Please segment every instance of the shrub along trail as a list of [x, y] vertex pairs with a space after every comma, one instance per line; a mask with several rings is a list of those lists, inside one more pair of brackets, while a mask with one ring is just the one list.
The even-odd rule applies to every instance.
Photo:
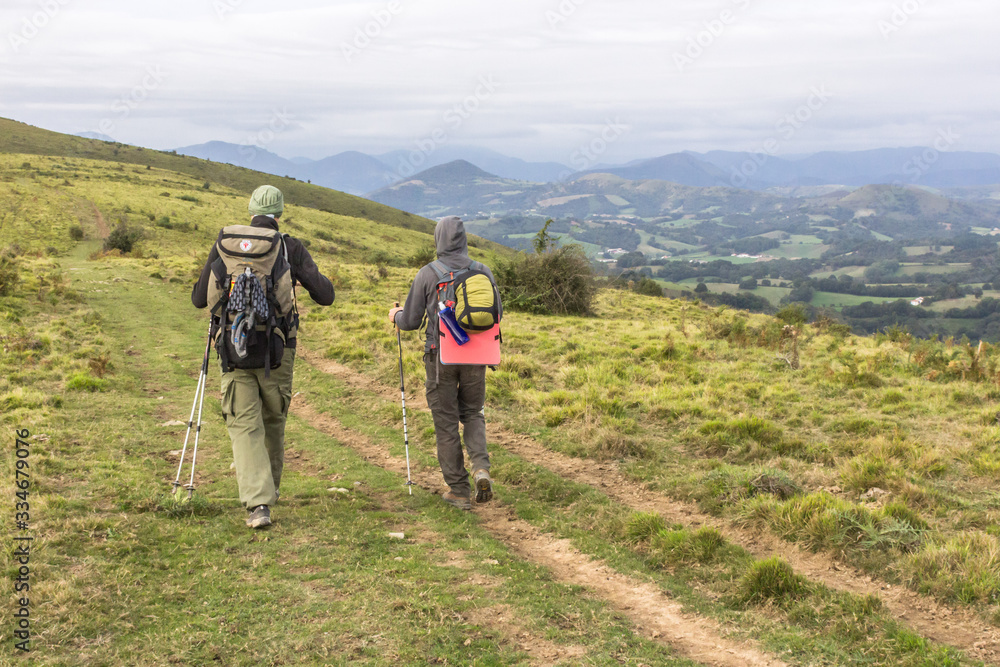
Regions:
[[[879, 597], [892, 615], [928, 639], [957, 648], [978, 660], [991, 664], [1000, 664], [1000, 630], [985, 623], [968, 610], [956, 609], [901, 586], [883, 583], [848, 565], [836, 562], [825, 554], [811, 552], [766, 533], [744, 529], [700, 511], [694, 504], [678, 501], [644, 487], [628, 477], [614, 461], [587, 462], [547, 449], [531, 438], [488, 422], [487, 428], [490, 443], [564, 478], [593, 487], [613, 499], [637, 511], [659, 513], [665, 520], [691, 527], [710, 526], [758, 558], [778, 556], [787, 561], [798, 574], [835, 590]], [[344, 365], [302, 349], [301, 357], [321, 371], [340, 380], [349, 386], [377, 394], [389, 401], [399, 401], [398, 390], [379, 383]], [[422, 388], [408, 389], [407, 407], [428, 411]]]
[[[679, 603], [671, 601], [655, 586], [621, 574], [606, 565], [579, 552], [567, 540], [545, 535], [498, 502], [474, 510], [482, 526], [509, 548], [530, 562], [546, 567], [558, 582], [585, 587], [632, 621], [644, 636], [671, 647], [687, 657], [705, 665], [778, 667], [787, 664], [754, 648], [725, 638], [720, 627], [709, 619], [684, 613]], [[334, 437], [354, 449], [366, 460], [401, 475], [406, 475], [406, 461], [389, 453], [367, 438], [346, 428], [335, 419], [322, 414], [300, 396], [293, 403], [291, 411], [318, 430]], [[440, 472], [427, 467], [411, 465], [411, 475], [416, 485], [431, 491], [441, 488]]]

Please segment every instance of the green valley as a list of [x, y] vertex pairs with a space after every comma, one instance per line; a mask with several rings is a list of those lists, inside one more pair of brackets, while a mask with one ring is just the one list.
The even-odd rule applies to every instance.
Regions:
[[[0, 403], [10, 453], [2, 492], [10, 499], [27, 488], [31, 518], [17, 534], [31, 537], [31, 653], [20, 656], [9, 639], [2, 660], [47, 665], [123, 664], [776, 665], [979, 665], [1000, 663], [1000, 499], [993, 485], [1000, 463], [1000, 347], [918, 338], [897, 327], [865, 338], [826, 316], [807, 322], [805, 308], [785, 307], [776, 316], [602, 286], [587, 317], [506, 312], [502, 364], [487, 374], [487, 416], [497, 490], [495, 502], [465, 514], [442, 503], [432, 421], [425, 405], [420, 335], [402, 338], [414, 494], [407, 494], [396, 335], [384, 320], [389, 304], [401, 300], [433, 242], [430, 221], [348, 195], [189, 158], [21, 129], [0, 141]], [[338, 292], [332, 308], [314, 309], [303, 294], [302, 338], [287, 436], [286, 478], [271, 530], [251, 533], [243, 525], [218, 394], [220, 374], [213, 355], [194, 500], [178, 504], [170, 492], [204, 347], [205, 313], [190, 306], [190, 287], [220, 227], [245, 220], [247, 196], [264, 178], [287, 190], [282, 229], [303, 240]], [[815, 210], [766, 238], [787, 246], [826, 245], [820, 257], [737, 264], [713, 260], [627, 266], [637, 279], [679, 266], [691, 275], [659, 276], [672, 290], [754, 292], [777, 304], [795, 291], [835, 296], [823, 307], [861, 308], [870, 290], [897, 287], [868, 273], [898, 241], [876, 240], [888, 227], [850, 217], [836, 225]], [[737, 213], [687, 199], [703, 218], [687, 218], [687, 208], [635, 227], [636, 248], [673, 238], [678, 250], [732, 242]], [[965, 263], [963, 277], [992, 264], [962, 233], [947, 242], [905, 240], [906, 264]], [[604, 250], [610, 224], [560, 217], [552, 231]], [[514, 253], [479, 223], [472, 255], [488, 264], [509, 262]], [[978, 295], [942, 294], [930, 313], [981, 307], [995, 290]], [[24, 440], [30, 485], [18, 487], [15, 437]], [[498, 219], [492, 223], [531, 242], [539, 227]], [[11, 603], [19, 571], [10, 540], [5, 571]], [[129, 233], [135, 242], [130, 252], [103, 248], [113, 233]], [[932, 271], [914, 271], [911, 284], [935, 285]], [[748, 278], [765, 266], [753, 290], [729, 282]], [[607, 205], [636, 202], [615, 192]], [[864, 288], [846, 279], [860, 269]]]

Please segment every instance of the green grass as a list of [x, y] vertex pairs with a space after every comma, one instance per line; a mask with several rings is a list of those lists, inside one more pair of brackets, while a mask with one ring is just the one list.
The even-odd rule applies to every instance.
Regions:
[[[951, 299], [932, 302], [927, 308], [936, 312], [945, 312], [953, 308], [963, 309], [974, 308], [980, 300], [971, 295], [958, 299]], [[983, 297], [1000, 298], [1000, 291], [992, 290], [983, 291]]]
[[[692, 530], [668, 524], [656, 513], [628, 511], [591, 488], [567, 481], [494, 447], [493, 453], [495, 476], [502, 486], [504, 501], [512, 504], [520, 517], [570, 540], [580, 549], [613, 564], [616, 570], [655, 580], [671, 597], [683, 602], [688, 609], [742, 630], [741, 635], [758, 637], [775, 652], [785, 646], [790, 631], [798, 636], [793, 654], [823, 658], [833, 664], [852, 664], [856, 650], [869, 651], [888, 664], [932, 664], [939, 660], [957, 660], [955, 653], [920, 642], [910, 648], [897, 641], [905, 632], [886, 618], [877, 601], [837, 593], [804, 582], [782, 563], [776, 568], [771, 561], [756, 561], [711, 528]], [[321, 403], [346, 424], [359, 428], [401, 456], [397, 435], [383, 422], [363, 416], [379, 398], [356, 391], [331, 391], [328, 378], [310, 371], [302, 386], [312, 395], [322, 391]], [[433, 440], [411, 443], [411, 454], [423, 465], [433, 466]], [[841, 629], [858, 620], [858, 609], [865, 609], [865, 631], [840, 636]], [[782, 612], [758, 607], [764, 600], [781, 606]], [[414, 415], [418, 428], [430, 422], [425, 413]]]
[[[551, 580], [545, 570], [520, 560], [476, 525], [472, 515], [457, 513], [423, 490], [409, 497], [397, 477], [363, 460], [353, 451], [293, 417], [287, 432], [286, 472], [272, 530], [251, 535], [243, 526], [217, 397], [218, 371], [211, 368], [194, 503], [177, 505], [168, 492], [184, 429], [159, 425], [186, 414], [194, 388], [203, 336], [200, 320], [179, 294], [135, 288], [153, 285], [137, 260], [120, 260], [112, 272], [133, 288], [114, 292], [99, 289], [112, 267], [75, 259], [72, 284], [85, 294], [86, 310], [69, 303], [46, 309], [26, 295], [13, 298], [31, 332], [19, 352], [5, 351], [6, 385], [29, 381], [38, 391], [18, 386], [3, 393], [5, 423], [41, 437], [32, 440], [32, 526], [37, 539], [33, 559], [33, 613], [38, 614], [32, 653], [46, 664], [317, 664], [528, 664], [519, 631], [568, 649], [584, 646], [589, 659], [604, 663], [623, 653], [647, 663], [688, 665], [656, 644], [638, 638], [622, 619], [597, 602]], [[89, 358], [102, 349], [118, 361], [105, 378], [105, 392], [83, 393], [60, 388], [61, 377], [83, 372]], [[516, 631], [489, 621], [500, 615], [512, 616]], [[31, 344], [44, 331], [52, 342], [45, 348]], [[348, 486], [347, 496], [327, 491], [330, 486]], [[405, 532], [406, 540], [391, 539], [389, 532]]]
[[[270, 183], [281, 189], [287, 203], [351, 218], [371, 220], [395, 227], [432, 234], [434, 225], [432, 221], [365, 199], [326, 188], [230, 165], [122, 144], [82, 138], [49, 131], [0, 117], [0, 154], [24, 154], [56, 157], [56, 164], [63, 164], [67, 160], [94, 160], [106, 162], [123, 172], [133, 166], [187, 175], [199, 188], [205, 182], [234, 192], [245, 198], [262, 183]], [[477, 238], [479, 247], [495, 252], [508, 252], [501, 245]], [[59, 182], [65, 179], [75, 183], [71, 169], [66, 168], [59, 174]], [[203, 191], [195, 189], [195, 193], [188, 192], [186, 196], [200, 198]]]
[[[38, 535], [36, 656], [45, 664], [285, 663], [298, 664], [527, 664], [533, 661], [511, 631], [488, 621], [501, 615], [518, 618], [519, 630], [568, 650], [584, 645], [589, 663], [690, 664], [644, 636], [604, 602], [562, 584], [491, 536], [474, 516], [457, 514], [421, 489], [409, 497], [399, 479], [298, 418], [288, 424], [288, 473], [272, 531], [251, 536], [242, 524], [212, 364], [195, 502], [178, 507], [168, 494], [185, 428], [160, 425], [187, 418], [204, 342], [203, 316], [188, 305], [189, 286], [222, 220], [243, 219], [246, 197], [237, 189], [203, 183], [188, 175], [108, 161], [0, 156], [0, 196], [31, 199], [37, 219], [5, 218], [2, 245], [21, 244], [21, 279], [13, 296], [0, 297], [0, 401], [5, 425], [45, 436], [32, 441], [33, 527]], [[606, 290], [598, 294], [594, 318], [507, 315], [502, 366], [488, 374], [487, 419], [591, 467], [616, 466], [638, 484], [847, 561], [882, 578], [990, 616], [998, 610], [995, 477], [1000, 468], [999, 353], [899, 337], [857, 338], [809, 324], [798, 334], [799, 371], [777, 357], [788, 353], [785, 325], [770, 317]], [[495, 448], [493, 464], [502, 500], [522, 518], [625, 574], [653, 583], [693, 614], [710, 618], [793, 664], [941, 665], [973, 663], [904, 629], [876, 600], [840, 593], [799, 578], [779, 561], [759, 561], [712, 529], [675, 525]], [[430, 241], [423, 232], [289, 204], [285, 222], [338, 285], [333, 308], [312, 308], [304, 294], [303, 342], [384, 388], [399, 386], [396, 336], [383, 320], [389, 303], [404, 298], [415, 271], [406, 259]], [[394, 399], [351, 387], [302, 363], [295, 385], [302, 398], [398, 458], [404, 453]], [[136, 256], [101, 256], [95, 206], [108, 223], [125, 214], [147, 233]], [[421, 470], [436, 469], [432, 421], [416, 409], [409, 416], [412, 461]], [[421, 336], [407, 333], [403, 358], [407, 387], [422, 385]], [[81, 242], [68, 233], [75, 223], [85, 231]]]

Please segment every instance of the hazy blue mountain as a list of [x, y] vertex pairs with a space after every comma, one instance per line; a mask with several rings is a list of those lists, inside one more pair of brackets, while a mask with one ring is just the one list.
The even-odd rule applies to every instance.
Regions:
[[345, 152], [319, 160], [311, 160], [300, 158], [289, 160], [259, 147], [214, 141], [208, 143], [176, 149], [178, 153], [249, 168], [280, 176], [288, 176], [352, 194], [358, 195], [366, 193], [396, 179], [394, 175], [382, 162], [366, 154], [352, 151]]
[[365, 194], [413, 177], [416, 173], [462, 160], [497, 178], [538, 183], [567, 182], [587, 174], [608, 173], [632, 181], [655, 180], [699, 187], [734, 187], [771, 192], [785, 196], [810, 196], [826, 192], [830, 186], [856, 188], [871, 184], [892, 183], [935, 188], [981, 187], [1000, 184], [1000, 155], [962, 151], [938, 151], [930, 147], [890, 148], [849, 152], [828, 151], [804, 156], [769, 156], [762, 153], [715, 151], [700, 154], [688, 151], [616, 165], [600, 165], [583, 172], [574, 172], [557, 162], [530, 162], [504, 155], [492, 150], [466, 146], [434, 145], [429, 141], [424, 150], [397, 150], [375, 156], [350, 150], [317, 161], [300, 157], [288, 160], [263, 148], [216, 141], [177, 149], [182, 154], [233, 164], [283, 176], [289, 176], [353, 194]]
[[117, 141], [114, 138], [102, 133], [91, 131], [86, 131], [84, 132], [80, 132], [75, 135], [82, 138], [93, 139], [102, 141], [115, 143]]
[[718, 167], [728, 174], [730, 184], [755, 189], [829, 185], [859, 186], [882, 183], [897, 183], [935, 187], [981, 186], [1000, 183], [1000, 155], [962, 151], [940, 151], [933, 148], [909, 147], [847, 152], [826, 151], [803, 157], [770, 156], [759, 153], [716, 151], [694, 155]]
[[626, 166], [612, 168], [592, 169], [583, 173], [608, 173], [629, 180], [662, 180], [686, 185], [706, 187], [730, 185], [728, 176], [721, 168], [687, 153], [675, 153], [647, 160], [638, 161]]
[[260, 147], [247, 145], [242, 145], [219, 141], [212, 141], [207, 143], [189, 146], [175, 149], [177, 153], [223, 163], [230, 164], [280, 176], [290, 176], [298, 178], [297, 174], [298, 166], [290, 161]]
[[423, 170], [460, 160], [464, 160], [492, 174], [509, 179], [539, 182], [555, 181], [573, 171], [565, 165], [554, 162], [531, 162], [507, 156], [492, 150], [477, 147], [444, 145], [436, 147], [429, 145], [427, 151], [414, 150], [397, 150], [375, 156], [387, 165], [402, 178], [407, 178]]
[[786, 157], [772, 156], [747, 152], [738, 152], [717, 150], [701, 154], [695, 152], [691, 154], [721, 169], [726, 175], [727, 183], [735, 187], [746, 187], [752, 189], [764, 189], [772, 187], [796, 187], [806, 185], [826, 185], [821, 182], [804, 182], [794, 161]]
[[351, 194], [364, 194], [398, 180], [398, 176], [377, 159], [367, 154], [355, 151], [347, 151], [324, 159], [304, 164], [296, 165], [300, 180], [305, 180]]

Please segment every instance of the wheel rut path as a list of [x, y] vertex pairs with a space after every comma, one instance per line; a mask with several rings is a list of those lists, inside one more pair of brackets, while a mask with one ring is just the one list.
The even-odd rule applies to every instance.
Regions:
[[[619, 573], [607, 565], [580, 552], [568, 541], [542, 533], [529, 523], [517, 517], [510, 508], [497, 501], [485, 505], [477, 505], [475, 511], [483, 527], [515, 553], [528, 561], [546, 568], [556, 581], [585, 588], [631, 621], [643, 637], [666, 646], [680, 654], [705, 665], [716, 667], [784, 667], [786, 663], [761, 651], [750, 644], [726, 638], [716, 621], [684, 612], [680, 603], [670, 599], [656, 585]], [[321, 413], [300, 395], [292, 405], [292, 412], [315, 428], [355, 450], [367, 461], [405, 477], [406, 473], [405, 459], [393, 456], [365, 436], [346, 428], [337, 419]], [[411, 465], [411, 477], [415, 485], [433, 493], [442, 487], [439, 471]]]
[[[694, 504], [676, 500], [641, 486], [622, 472], [617, 464], [574, 458], [548, 449], [530, 437], [487, 423], [489, 441], [526, 460], [569, 480], [596, 488], [609, 497], [637, 511], [656, 512], [669, 521], [695, 528], [703, 526], [713, 527], [733, 543], [740, 546], [758, 558], [779, 556], [789, 563], [798, 574], [834, 590], [877, 596], [894, 617], [927, 639], [962, 650], [971, 658], [993, 665], [1000, 665], [1000, 629], [986, 623], [969, 610], [954, 608], [901, 586], [887, 584], [825, 554], [812, 552], [767, 533], [745, 529], [703, 512]], [[390, 401], [399, 400], [399, 389], [381, 384], [348, 367], [306, 350], [300, 350], [300, 356], [319, 370], [340, 380], [349, 386], [377, 394]], [[428, 410], [426, 401], [420, 392], [407, 397], [407, 407]]]

